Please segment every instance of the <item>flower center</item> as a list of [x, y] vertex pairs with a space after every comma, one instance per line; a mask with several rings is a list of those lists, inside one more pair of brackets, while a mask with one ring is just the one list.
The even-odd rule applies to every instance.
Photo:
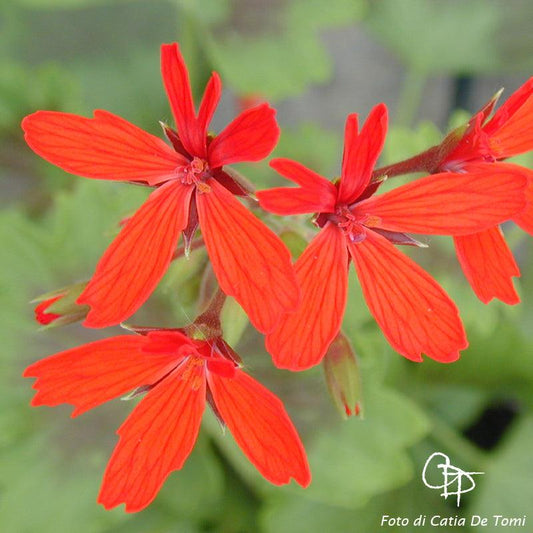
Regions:
[[205, 379], [203, 370], [204, 364], [204, 360], [196, 355], [191, 355], [189, 359], [185, 363], [186, 367], [182, 374], [181, 379], [188, 383], [192, 390], [198, 390], [202, 384]]
[[202, 185], [205, 180], [208, 176], [209, 166], [207, 162], [200, 158], [194, 157], [192, 161], [188, 164], [177, 168], [176, 170], [178, 177], [184, 185]]
[[328, 216], [328, 219], [339, 227], [352, 242], [362, 242], [365, 238], [365, 230], [363, 226], [363, 221], [352, 212], [346, 204], [341, 204], [336, 206], [335, 213]]

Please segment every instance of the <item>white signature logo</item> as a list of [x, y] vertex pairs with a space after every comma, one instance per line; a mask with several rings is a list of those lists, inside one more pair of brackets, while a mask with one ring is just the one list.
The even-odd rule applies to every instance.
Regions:
[[[484, 472], [466, 472], [461, 469], [451, 465], [449, 457], [443, 453], [439, 452], [434, 452], [426, 461], [422, 474], [422, 480], [427, 487], [433, 489], [443, 489], [441, 495], [446, 499], [450, 496], [457, 495], [457, 507], [459, 507], [461, 494], [473, 491], [476, 485], [472, 476], [484, 474]], [[443, 482], [439, 485], [432, 485], [427, 481], [426, 474], [428, 466], [434, 461], [443, 461], [434, 466], [442, 471]]]

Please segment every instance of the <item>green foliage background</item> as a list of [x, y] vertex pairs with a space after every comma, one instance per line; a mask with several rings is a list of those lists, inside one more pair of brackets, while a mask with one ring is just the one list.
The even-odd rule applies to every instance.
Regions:
[[[39, 294], [89, 277], [101, 253], [117, 231], [117, 222], [140, 205], [147, 192], [138, 187], [87, 180], [70, 176], [39, 159], [24, 144], [19, 126], [21, 117], [38, 109], [55, 109], [89, 115], [95, 107], [108, 109], [158, 135], [158, 119], [171, 121], [159, 74], [159, 44], [179, 40], [188, 62], [197, 96], [212, 68], [221, 72], [227, 90], [220, 114], [229, 119], [236, 108], [235, 96], [259, 95], [277, 103], [305, 94], [310, 88], [335, 82], [333, 62], [322, 36], [357, 25], [397, 56], [405, 71], [405, 86], [398, 89], [398, 108], [382, 159], [385, 165], [439, 142], [443, 131], [429, 122], [412, 124], [422, 94], [431, 76], [482, 75], [518, 72], [526, 79], [531, 71], [533, 39], [523, 28], [532, 11], [527, 1], [335, 0], [278, 0], [273, 2], [188, 0], [121, 1], [97, 0], [13, 0], [0, 6], [0, 142], [2, 207], [0, 214], [0, 323], [2, 348], [0, 352], [0, 530], [12, 533], [231, 532], [379, 532], [382, 514], [416, 518], [419, 514], [450, 516], [522, 516], [531, 511], [533, 467], [529, 452], [533, 433], [533, 248], [530, 240], [513, 226], [504, 228], [523, 271], [517, 285], [524, 302], [513, 308], [494, 302], [486, 306], [475, 299], [456, 264], [450, 239], [431, 238], [429, 248], [412, 254], [440, 281], [460, 307], [471, 345], [459, 362], [446, 366], [429, 361], [414, 365], [391, 350], [368, 313], [353, 273], [344, 327], [358, 354], [364, 389], [364, 419], [341, 420], [329, 400], [320, 368], [298, 374], [274, 370], [259, 336], [247, 328], [237, 307], [225, 309], [226, 330], [250, 372], [281, 396], [303, 437], [313, 472], [313, 484], [305, 491], [296, 486], [274, 488], [262, 479], [207, 412], [199, 442], [183, 470], [171, 475], [152, 506], [135, 516], [117, 509], [107, 513], [95, 503], [101, 476], [115, 441], [114, 431], [133, 406], [117, 400], [72, 421], [67, 407], [30, 409], [31, 382], [20, 377], [26, 365], [43, 356], [120, 331], [86, 331], [79, 325], [44, 332], [35, 326], [29, 301]], [[189, 259], [175, 262], [148, 306], [130, 322], [174, 326], [194, 315], [200, 272], [207, 260], [203, 251], [195, 251]], [[309, 121], [285, 127], [275, 155], [293, 157], [330, 176], [338, 174], [342, 145], [341, 133]], [[459, 510], [422, 485], [419, 472], [432, 451], [444, 451], [463, 469], [487, 472]], [[488, 432], [502, 435], [494, 447], [484, 450], [471, 439], [469, 429], [487, 409], [504, 406], [515, 415], [503, 432], [489, 425]], [[239, 168], [260, 187], [280, 183], [266, 164]], [[444, 531], [476, 531], [467, 526], [438, 529]], [[280, 229], [286, 224], [273, 217], [268, 220]], [[530, 167], [533, 159], [524, 155], [520, 162]]]

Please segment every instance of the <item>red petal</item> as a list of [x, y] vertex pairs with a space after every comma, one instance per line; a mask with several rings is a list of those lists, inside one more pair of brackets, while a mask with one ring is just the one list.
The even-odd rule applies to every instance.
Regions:
[[[205, 159], [207, 153], [205, 132], [197, 122], [187, 68], [177, 43], [161, 45], [161, 69], [163, 81], [175, 121], [180, 140], [189, 154]], [[212, 96], [211, 90], [208, 96]]]
[[500, 228], [496, 226], [482, 232], [466, 236], [455, 237], [454, 239], [457, 256], [466, 277], [475, 293], [482, 302], [487, 303], [495, 297], [506, 303], [511, 305], [519, 303], [520, 299], [514, 288], [512, 278], [521, 275], [512, 254], [505, 241]]
[[366, 239], [359, 243], [349, 243], [349, 248], [363, 291], [364, 296], [370, 311], [393, 348], [412, 361], [422, 361], [422, 353], [440, 362], [451, 362], [459, 358], [459, 350], [467, 347], [466, 337], [456, 306], [434, 279], [408, 257], [400, 252], [383, 237], [372, 231], [367, 231]]
[[98, 500], [107, 510], [125, 502], [127, 512], [136, 512], [146, 507], [154, 498], [167, 477], [172, 471], [180, 469], [191, 452], [197, 437], [203, 412], [205, 407], [205, 372], [203, 363], [198, 366], [196, 358], [184, 363], [150, 391], [134, 410], [117, 432], [120, 438], [107, 466]]
[[200, 223], [205, 244], [221, 289], [227, 294], [234, 297], [245, 310], [254, 326], [261, 332], [269, 332], [275, 327], [283, 312], [294, 310], [299, 302], [299, 292], [289, 252], [280, 239], [261, 221], [253, 215], [232, 195], [214, 179], [210, 179], [207, 183], [212, 191], [203, 193], [198, 192], [196, 197]]
[[246, 110], [239, 115], [218, 135], [214, 139], [208, 147], [208, 159], [211, 169], [243, 161], [258, 161], [269, 155], [277, 143], [280, 133], [275, 117], [276, 111], [265, 104]]
[[490, 146], [494, 156], [498, 158], [505, 158], [532, 150], [533, 146], [533, 131], [530, 125], [533, 118], [533, 78], [531, 78], [511, 96], [498, 110], [490, 121], [482, 128], [490, 137]]
[[271, 212], [281, 215], [299, 214], [321, 212], [334, 212], [337, 194], [335, 185], [323, 177], [295, 161], [279, 158], [271, 161], [269, 165], [286, 178], [299, 184], [301, 188], [291, 188], [283, 187], [260, 191], [256, 193], [262, 207]]
[[84, 324], [87, 327], [104, 327], [117, 324], [130, 316], [142, 305], [152, 292], [166, 271], [178, 240], [180, 231], [187, 225], [188, 207], [193, 187], [183, 185], [179, 182], [168, 182], [152, 193], [148, 199], [128, 222], [103, 255], [90, 282], [76, 303], [90, 305], [91, 309]]
[[354, 215], [367, 216], [372, 220], [367, 225], [394, 231], [424, 234], [465, 235], [484, 230], [511, 218], [525, 206], [524, 189], [528, 180], [511, 165], [497, 164], [486, 164], [474, 172], [462, 173], [443, 173], [425, 177], [397, 188], [382, 195], [366, 199], [355, 206]]
[[123, 119], [106, 111], [96, 110], [92, 119], [71, 114], [51, 111], [39, 111], [24, 118], [22, 124], [27, 144], [40, 156], [70, 173], [90, 178], [127, 181], [144, 181], [150, 184], [155, 184], [175, 176], [175, 168], [188, 162], [160, 139], [146, 132]]
[[295, 268], [302, 295], [302, 302], [295, 313], [285, 314], [277, 328], [266, 337], [266, 348], [271, 355], [276, 366], [293, 370], [304, 370], [319, 363], [340, 329], [344, 313], [347, 293], [348, 267], [348, 254], [343, 233], [335, 225], [327, 224], [311, 242], [295, 264]]
[[206, 87], [200, 106], [198, 114], [198, 129], [202, 131], [202, 137], [206, 139], [209, 124], [213, 116], [220, 99], [222, 89], [220, 77], [216, 72], [213, 72]]
[[75, 405], [72, 417], [76, 416], [109, 400], [124, 394], [139, 386], [153, 384], [163, 377], [177, 362], [176, 356], [165, 354], [147, 354], [142, 352], [142, 347], [148, 342], [144, 336], [116, 336], [114, 337], [94, 342], [61, 352], [30, 365], [24, 372], [24, 377], [38, 377], [33, 387], [38, 391], [32, 401], [32, 405], [37, 406], [41, 405], [54, 406], [64, 403]]
[[181, 332], [174, 330], [155, 330], [146, 332], [147, 344], [143, 348], [143, 352], [156, 353], [171, 353], [175, 354], [182, 351], [183, 347], [186, 347], [188, 356], [197, 351], [196, 347], [191, 339]]
[[217, 409], [243, 452], [265, 478], [275, 485], [287, 484], [292, 477], [303, 487], [309, 486], [311, 476], [304, 449], [299, 437], [282, 403], [278, 398], [259, 383], [240, 370], [236, 370], [235, 378], [225, 378], [207, 372], [208, 383]]
[[526, 189], [526, 201], [527, 203], [525, 209], [513, 218], [513, 221], [521, 227], [525, 231], [532, 235], [533, 235], [533, 171], [529, 169], [522, 168], [522, 171], [527, 173], [528, 179], [528, 185]]
[[43, 325], [47, 325], [62, 316], [59, 314], [47, 312], [47, 308], [51, 305], [56, 301], [65, 296], [61, 294], [60, 295], [43, 301], [36, 306], [34, 310], [35, 316], [35, 320], [39, 323]]
[[339, 203], [350, 204], [358, 198], [368, 185], [376, 162], [383, 147], [387, 129], [387, 107], [383, 104], [379, 104], [372, 109], [360, 133], [358, 135], [357, 114], [349, 115], [346, 122], [343, 160], [342, 167], [342, 175], [339, 188]]

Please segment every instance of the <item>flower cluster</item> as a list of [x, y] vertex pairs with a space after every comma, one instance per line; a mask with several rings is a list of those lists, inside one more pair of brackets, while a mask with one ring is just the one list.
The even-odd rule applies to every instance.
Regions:
[[[185, 328], [134, 327], [131, 332], [63, 351], [30, 365], [23, 375], [36, 378], [33, 405], [72, 404], [74, 417], [111, 399], [130, 393], [144, 396], [118, 431], [119, 439], [106, 470], [98, 500], [108, 509], [124, 503], [127, 511], [140, 511], [153, 500], [168, 474], [182, 467], [196, 442], [206, 401], [254, 466], [270, 482], [280, 485], [293, 479], [305, 488], [312, 479], [302, 443], [280, 400], [243, 370], [241, 360], [224, 339], [219, 316], [227, 296], [233, 297], [245, 311], [252, 325], [265, 336], [265, 346], [277, 367], [300, 371], [323, 362], [333, 399], [349, 415], [361, 412], [357, 367], [347, 338], [340, 332], [346, 305], [350, 262], [354, 266], [367, 306], [392, 348], [411, 361], [422, 361], [423, 354], [440, 362], [453, 362], [469, 344], [456, 306], [438, 282], [396, 246], [425, 246], [409, 234], [452, 236], [459, 261], [472, 288], [484, 303], [496, 297], [510, 304], [519, 302], [511, 279], [520, 273], [498, 225], [511, 220], [533, 234], [533, 171], [502, 160], [533, 148], [533, 129], [526, 126], [533, 117], [533, 79], [529, 81], [493, 114], [495, 97], [464, 126], [452, 132], [437, 146], [387, 168], [375, 169], [387, 133], [388, 116], [385, 104], [376, 105], [360, 130], [356, 113], [347, 116], [340, 178], [332, 181], [294, 160], [274, 158], [269, 166], [298, 187], [280, 187], [256, 192], [229, 164], [262, 160], [272, 152], [280, 135], [273, 108], [264, 102], [244, 110], [216, 136], [208, 128], [221, 96], [221, 79], [213, 72], [196, 112], [186, 66], [176, 43], [161, 48], [161, 72], [176, 128], [162, 124], [167, 142], [106, 111], [95, 111], [93, 118], [42, 110], [23, 119], [26, 143], [40, 156], [68, 172], [89, 178], [137, 183], [152, 190], [146, 200], [128, 220], [99, 261], [90, 280], [43, 295], [35, 309], [37, 322], [48, 327], [84, 320], [84, 327], [102, 328], [123, 323], [145, 303], [174, 259], [194, 247], [205, 247], [216, 282], [206, 309]], [[256, 213], [267, 212], [283, 216], [314, 214], [313, 223], [319, 230], [295, 263], [282, 239], [238, 198], [252, 200]], [[377, 195], [386, 178], [421, 171], [427, 175]], [[180, 235], [184, 244], [178, 253]]]

